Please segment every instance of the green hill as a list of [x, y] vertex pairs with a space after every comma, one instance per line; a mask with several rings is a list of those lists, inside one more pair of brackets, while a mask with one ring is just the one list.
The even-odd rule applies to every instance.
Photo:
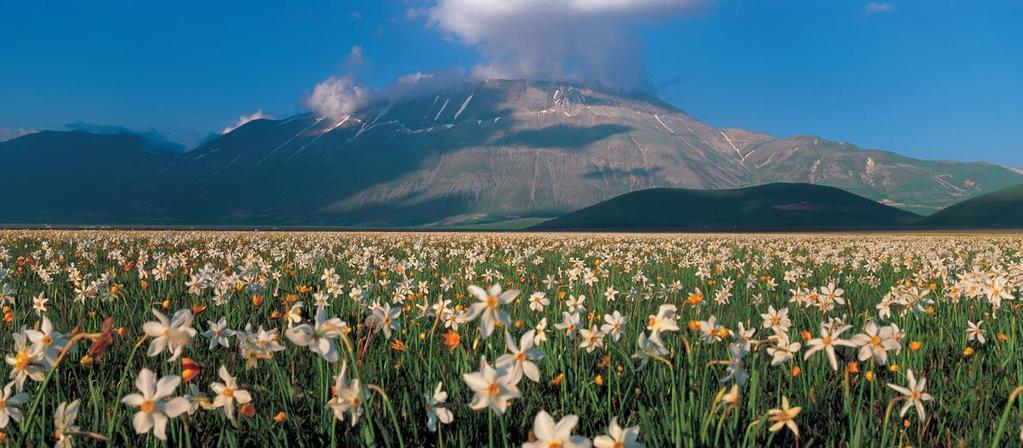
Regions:
[[879, 229], [907, 227], [920, 219], [918, 215], [873, 201], [836, 188], [806, 184], [773, 183], [753, 187], [723, 190], [699, 190], [660, 188], [637, 191], [619, 196], [533, 227], [538, 230], [770, 230]]
[[919, 224], [920, 227], [933, 228], [980, 229], [1023, 229], [1023, 185], [1017, 185], [955, 204], [923, 219]]

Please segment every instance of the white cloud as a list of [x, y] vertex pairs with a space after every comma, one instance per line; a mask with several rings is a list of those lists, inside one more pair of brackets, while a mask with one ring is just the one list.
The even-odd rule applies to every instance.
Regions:
[[868, 14], [878, 14], [885, 13], [894, 12], [896, 8], [895, 4], [890, 2], [871, 2], [866, 4], [864, 8], [864, 12]]
[[328, 117], [339, 120], [358, 111], [373, 102], [377, 96], [371, 89], [358, 85], [351, 76], [332, 76], [318, 84], [306, 100], [306, 105], [319, 116]]
[[362, 65], [365, 61], [363, 54], [363, 47], [360, 45], [356, 45], [351, 48], [348, 56], [346, 60], [346, 64], [352, 67]]
[[428, 95], [449, 88], [453, 87], [466, 80], [464, 73], [459, 70], [449, 70], [429, 73], [416, 72], [399, 77], [395, 83], [388, 88], [385, 95], [389, 101], [394, 102], [404, 99]]
[[35, 129], [25, 128], [0, 128], [0, 142], [11, 140], [22, 136], [38, 132], [39, 131]]
[[249, 114], [240, 116], [233, 125], [230, 125], [222, 129], [222, 134], [226, 134], [242, 126], [251, 121], [258, 119], [270, 119], [274, 118], [268, 114], [266, 114], [261, 110], [257, 110], [256, 112]]
[[635, 31], [643, 25], [691, 14], [710, 4], [714, 0], [440, 0], [429, 12], [430, 23], [449, 33], [459, 40], [478, 49], [485, 60], [474, 69], [474, 75], [480, 78], [585, 79], [625, 88], [645, 88], [647, 83], [642, 43]]

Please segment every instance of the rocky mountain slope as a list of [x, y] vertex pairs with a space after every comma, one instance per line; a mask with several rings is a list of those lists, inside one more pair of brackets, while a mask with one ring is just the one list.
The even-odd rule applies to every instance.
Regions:
[[[143, 177], [128, 195], [138, 195], [122, 211], [126, 220], [228, 225], [448, 225], [561, 215], [631, 191], [657, 187], [724, 189], [774, 182], [801, 182], [840, 187], [868, 198], [925, 214], [967, 198], [1023, 182], [1022, 174], [992, 164], [919, 161], [883, 151], [871, 151], [814, 137], [777, 138], [739, 129], [716, 129], [655, 98], [560, 83], [521, 81], [491, 81], [484, 83], [468, 83], [431, 94], [374, 106], [349, 116], [327, 118], [304, 114], [281, 120], [256, 120], [169, 161], [151, 153], [151, 161], [139, 164]], [[10, 145], [26, 145], [18, 139], [0, 144], [0, 163], [15, 169], [39, 169], [25, 160], [13, 165], [6, 159]], [[84, 185], [98, 180], [85, 175], [74, 181]], [[31, 181], [21, 187], [28, 198], [34, 193]], [[150, 162], [160, 164], [155, 172], [149, 171]], [[62, 217], [58, 208], [46, 216]]]

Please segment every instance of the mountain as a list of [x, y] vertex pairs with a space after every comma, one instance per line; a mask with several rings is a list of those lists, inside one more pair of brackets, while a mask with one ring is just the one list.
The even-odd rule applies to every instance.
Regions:
[[176, 158], [172, 153], [150, 151], [148, 142], [142, 137], [132, 134], [95, 134], [78, 131], [63, 132], [43, 131], [0, 143], [0, 175], [7, 189], [0, 215], [0, 222], [18, 224], [61, 223], [134, 223], [149, 222], [144, 216], [154, 217], [165, 213], [153, 198], [138, 194], [139, 188], [147, 185], [154, 174]]
[[829, 185], [890, 205], [923, 214], [929, 214], [958, 202], [986, 192], [994, 191], [1023, 181], [1019, 172], [993, 164], [917, 160], [886, 151], [865, 150], [849, 144], [825, 140], [817, 137], [805, 136], [766, 141], [751, 148], [745, 160], [751, 171], [749, 185], [781, 181]]
[[737, 189], [701, 190], [658, 188], [628, 193], [532, 227], [539, 230], [747, 230], [903, 228], [919, 220], [920, 216], [861, 197], [837, 188], [804, 184], [774, 183]]
[[995, 192], [987, 194], [967, 200], [949, 207], [929, 216], [920, 222], [920, 227], [955, 229], [953, 228], [972, 229], [1023, 229], [1023, 185], [1018, 185]]
[[[1023, 174], [986, 163], [921, 161], [815, 137], [778, 138], [740, 129], [716, 129], [650, 96], [558, 82], [473, 81], [430, 94], [372, 106], [349, 116], [326, 118], [306, 113], [281, 120], [255, 120], [170, 160], [147, 157], [138, 163], [141, 173], [116, 173], [139, 181], [130, 191], [122, 192], [126, 204], [102, 216], [117, 221], [208, 225], [456, 226], [554, 217], [633, 191], [659, 187], [726, 189], [783, 181], [836, 186], [874, 200], [926, 214], [961, 200], [1023, 182]], [[64, 210], [33, 199], [37, 185], [31, 182], [17, 187], [36, 216], [45, 207], [45, 217], [79, 219], [81, 207]], [[87, 173], [74, 179], [77, 185], [104, 184], [101, 173]], [[0, 146], [0, 166], [8, 163]], [[161, 164], [154, 172], [148, 159]]]

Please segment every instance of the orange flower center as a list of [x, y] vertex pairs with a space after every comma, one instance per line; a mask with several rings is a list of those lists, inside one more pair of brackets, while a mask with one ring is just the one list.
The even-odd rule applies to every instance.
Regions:
[[155, 403], [150, 400], [146, 400], [148, 401], [145, 401], [140, 405], [140, 409], [142, 412], [149, 413], [154, 411], [156, 407]]
[[498, 297], [494, 296], [490, 295], [492, 296], [488, 296], [486, 303], [487, 308], [491, 309], [495, 309], [499, 306], [499, 301]]
[[491, 383], [488, 387], [487, 391], [490, 396], [497, 396], [500, 392], [500, 387], [499, 385], [495, 383]]
[[235, 391], [232, 388], [228, 387], [224, 389], [223, 394], [224, 396], [229, 398], [233, 397]]

